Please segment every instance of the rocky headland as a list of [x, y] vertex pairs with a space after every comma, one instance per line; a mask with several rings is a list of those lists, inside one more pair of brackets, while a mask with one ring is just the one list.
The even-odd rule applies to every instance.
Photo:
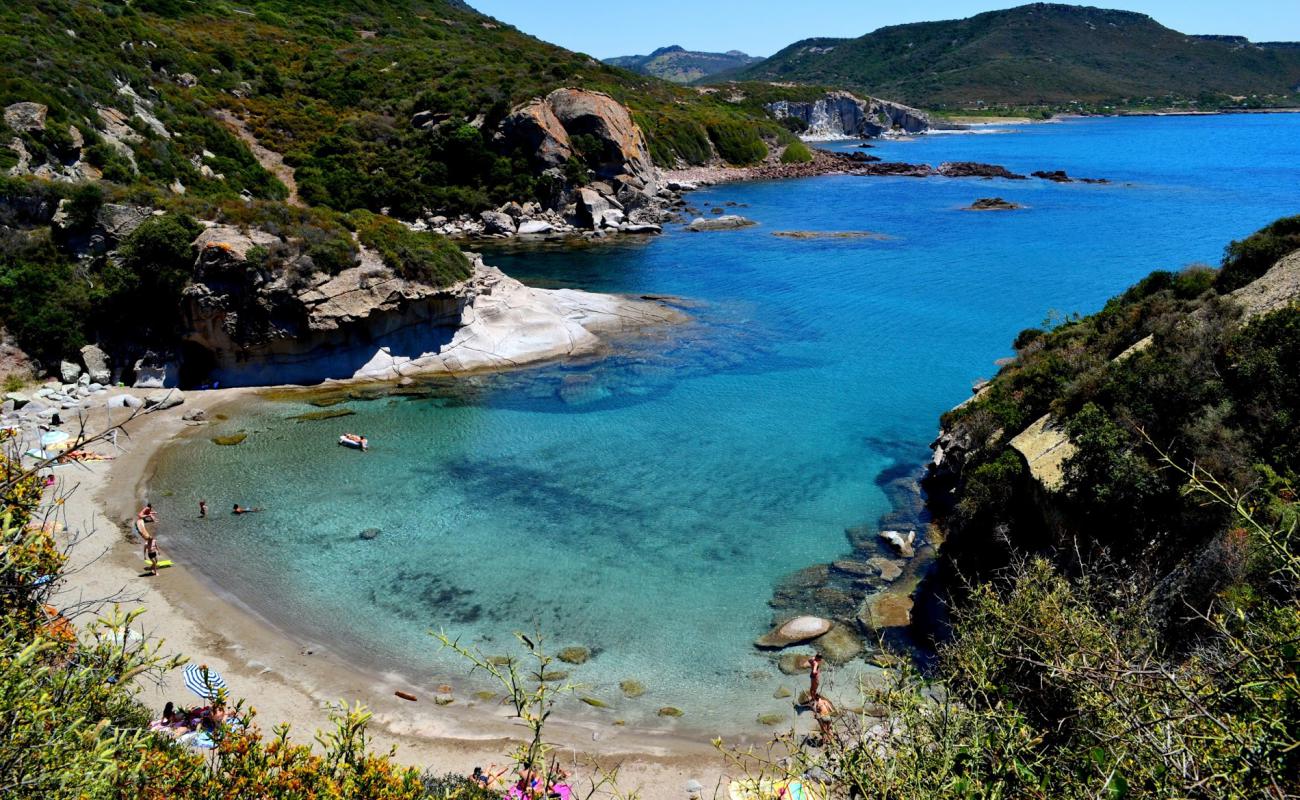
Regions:
[[467, 279], [441, 287], [400, 276], [370, 249], [361, 246], [358, 264], [333, 275], [317, 273], [304, 279], [288, 271], [270, 273], [249, 267], [248, 258], [254, 247], [274, 245], [274, 237], [264, 232], [245, 233], [225, 225], [206, 229], [194, 243], [198, 252], [194, 283], [183, 293], [186, 328], [181, 356], [208, 381], [229, 385], [304, 383], [330, 379], [394, 380], [415, 374], [453, 374], [513, 368], [528, 363], [598, 351], [603, 341], [598, 334], [682, 321], [686, 316], [664, 302], [569, 290], [547, 290], [528, 287], [488, 265], [476, 254], [464, 253], [472, 268]]

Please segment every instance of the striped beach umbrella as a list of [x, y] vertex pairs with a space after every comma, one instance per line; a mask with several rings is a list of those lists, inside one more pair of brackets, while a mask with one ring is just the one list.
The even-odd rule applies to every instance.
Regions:
[[228, 688], [226, 683], [220, 674], [204, 665], [189, 664], [183, 670], [184, 683], [186, 687], [201, 697], [210, 700], [215, 699], [220, 691]]

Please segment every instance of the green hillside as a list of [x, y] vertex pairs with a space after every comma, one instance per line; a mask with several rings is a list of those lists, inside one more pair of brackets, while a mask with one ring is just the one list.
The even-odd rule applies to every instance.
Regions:
[[1237, 37], [1195, 37], [1166, 28], [1146, 15], [1087, 7], [1040, 3], [980, 14], [969, 19], [890, 26], [855, 39], [807, 39], [791, 45], [760, 64], [727, 74], [727, 78], [835, 84], [927, 108], [977, 108], [983, 105], [1166, 104], [1179, 99], [1217, 105], [1235, 97], [1257, 95], [1277, 100], [1300, 93], [1300, 50], [1281, 44], [1253, 45]]
[[[547, 44], [458, 3], [445, 0], [256, 0], [246, 3], [169, 0], [16, 0], [0, 7], [0, 107], [27, 101], [49, 106], [49, 126], [21, 134], [35, 161], [69, 161], [78, 136], [91, 144], [90, 161], [113, 182], [168, 187], [178, 180], [190, 194], [283, 198], [286, 188], [261, 169], [216, 112], [244, 120], [250, 133], [294, 168], [301, 199], [311, 205], [413, 214], [423, 207], [473, 211], [545, 190], [522, 161], [492, 147], [496, 125], [515, 104], [566, 85], [603, 91], [632, 108], [647, 129], [657, 159], [699, 162], [711, 156], [709, 143], [734, 126], [775, 135], [776, 125], [753, 113], [669, 84], [603, 65], [588, 56]], [[130, 153], [104, 139], [100, 107], [121, 110]], [[12, 167], [19, 157], [0, 147], [0, 171]], [[438, 124], [415, 128], [411, 118], [422, 111]], [[131, 107], [157, 120], [145, 122]]]
[[622, 56], [603, 60], [607, 64], [669, 81], [683, 84], [706, 79], [721, 72], [739, 69], [763, 60], [735, 50], [724, 53], [689, 51], [675, 45], [657, 49], [648, 55]]

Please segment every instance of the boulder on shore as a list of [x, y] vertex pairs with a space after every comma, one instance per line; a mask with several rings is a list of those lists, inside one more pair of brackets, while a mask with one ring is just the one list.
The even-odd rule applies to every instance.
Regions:
[[905, 534], [899, 531], [890, 530], [880, 531], [880, 537], [890, 544], [903, 557], [910, 558], [915, 555], [914, 545], [916, 538], [916, 531], [909, 531]]
[[549, 234], [554, 230], [554, 226], [549, 222], [542, 220], [530, 220], [522, 220], [517, 229], [518, 235], [538, 235]]
[[73, 362], [62, 360], [59, 366], [59, 374], [64, 384], [71, 384], [76, 382], [82, 373], [81, 367]]
[[168, 389], [151, 393], [144, 398], [144, 404], [146, 408], [153, 408], [160, 411], [169, 409], [182, 404], [185, 398], [181, 391], [174, 389]]
[[89, 344], [81, 348], [81, 355], [86, 371], [92, 381], [104, 385], [109, 385], [111, 381], [111, 372], [109, 358], [103, 350], [94, 344]]
[[755, 646], [764, 649], [778, 649], [819, 637], [831, 629], [832, 623], [828, 620], [813, 616], [798, 616], [776, 627], [768, 633], [756, 640]]
[[515, 220], [508, 214], [497, 211], [483, 211], [480, 215], [486, 233], [510, 236], [516, 234], [516, 227]]

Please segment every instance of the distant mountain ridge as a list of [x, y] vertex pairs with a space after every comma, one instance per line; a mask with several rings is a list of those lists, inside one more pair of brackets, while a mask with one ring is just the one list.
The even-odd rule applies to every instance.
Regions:
[[648, 55], [623, 56], [604, 59], [604, 63], [642, 74], [678, 83], [688, 83], [705, 79], [722, 72], [742, 68], [764, 60], [737, 50], [731, 50], [724, 53], [689, 51], [678, 45], [658, 48]]
[[794, 43], [764, 61], [715, 76], [715, 80], [758, 80], [837, 85], [929, 108], [968, 108], [983, 105], [1058, 105], [1072, 103], [1137, 103], [1171, 97], [1195, 99], [1206, 95], [1287, 97], [1300, 93], [1300, 45], [1283, 42], [1257, 44], [1236, 36], [1195, 36], [1173, 31], [1144, 14], [1083, 6], [1039, 3], [984, 13], [965, 19], [889, 26], [857, 38], [811, 38]]

